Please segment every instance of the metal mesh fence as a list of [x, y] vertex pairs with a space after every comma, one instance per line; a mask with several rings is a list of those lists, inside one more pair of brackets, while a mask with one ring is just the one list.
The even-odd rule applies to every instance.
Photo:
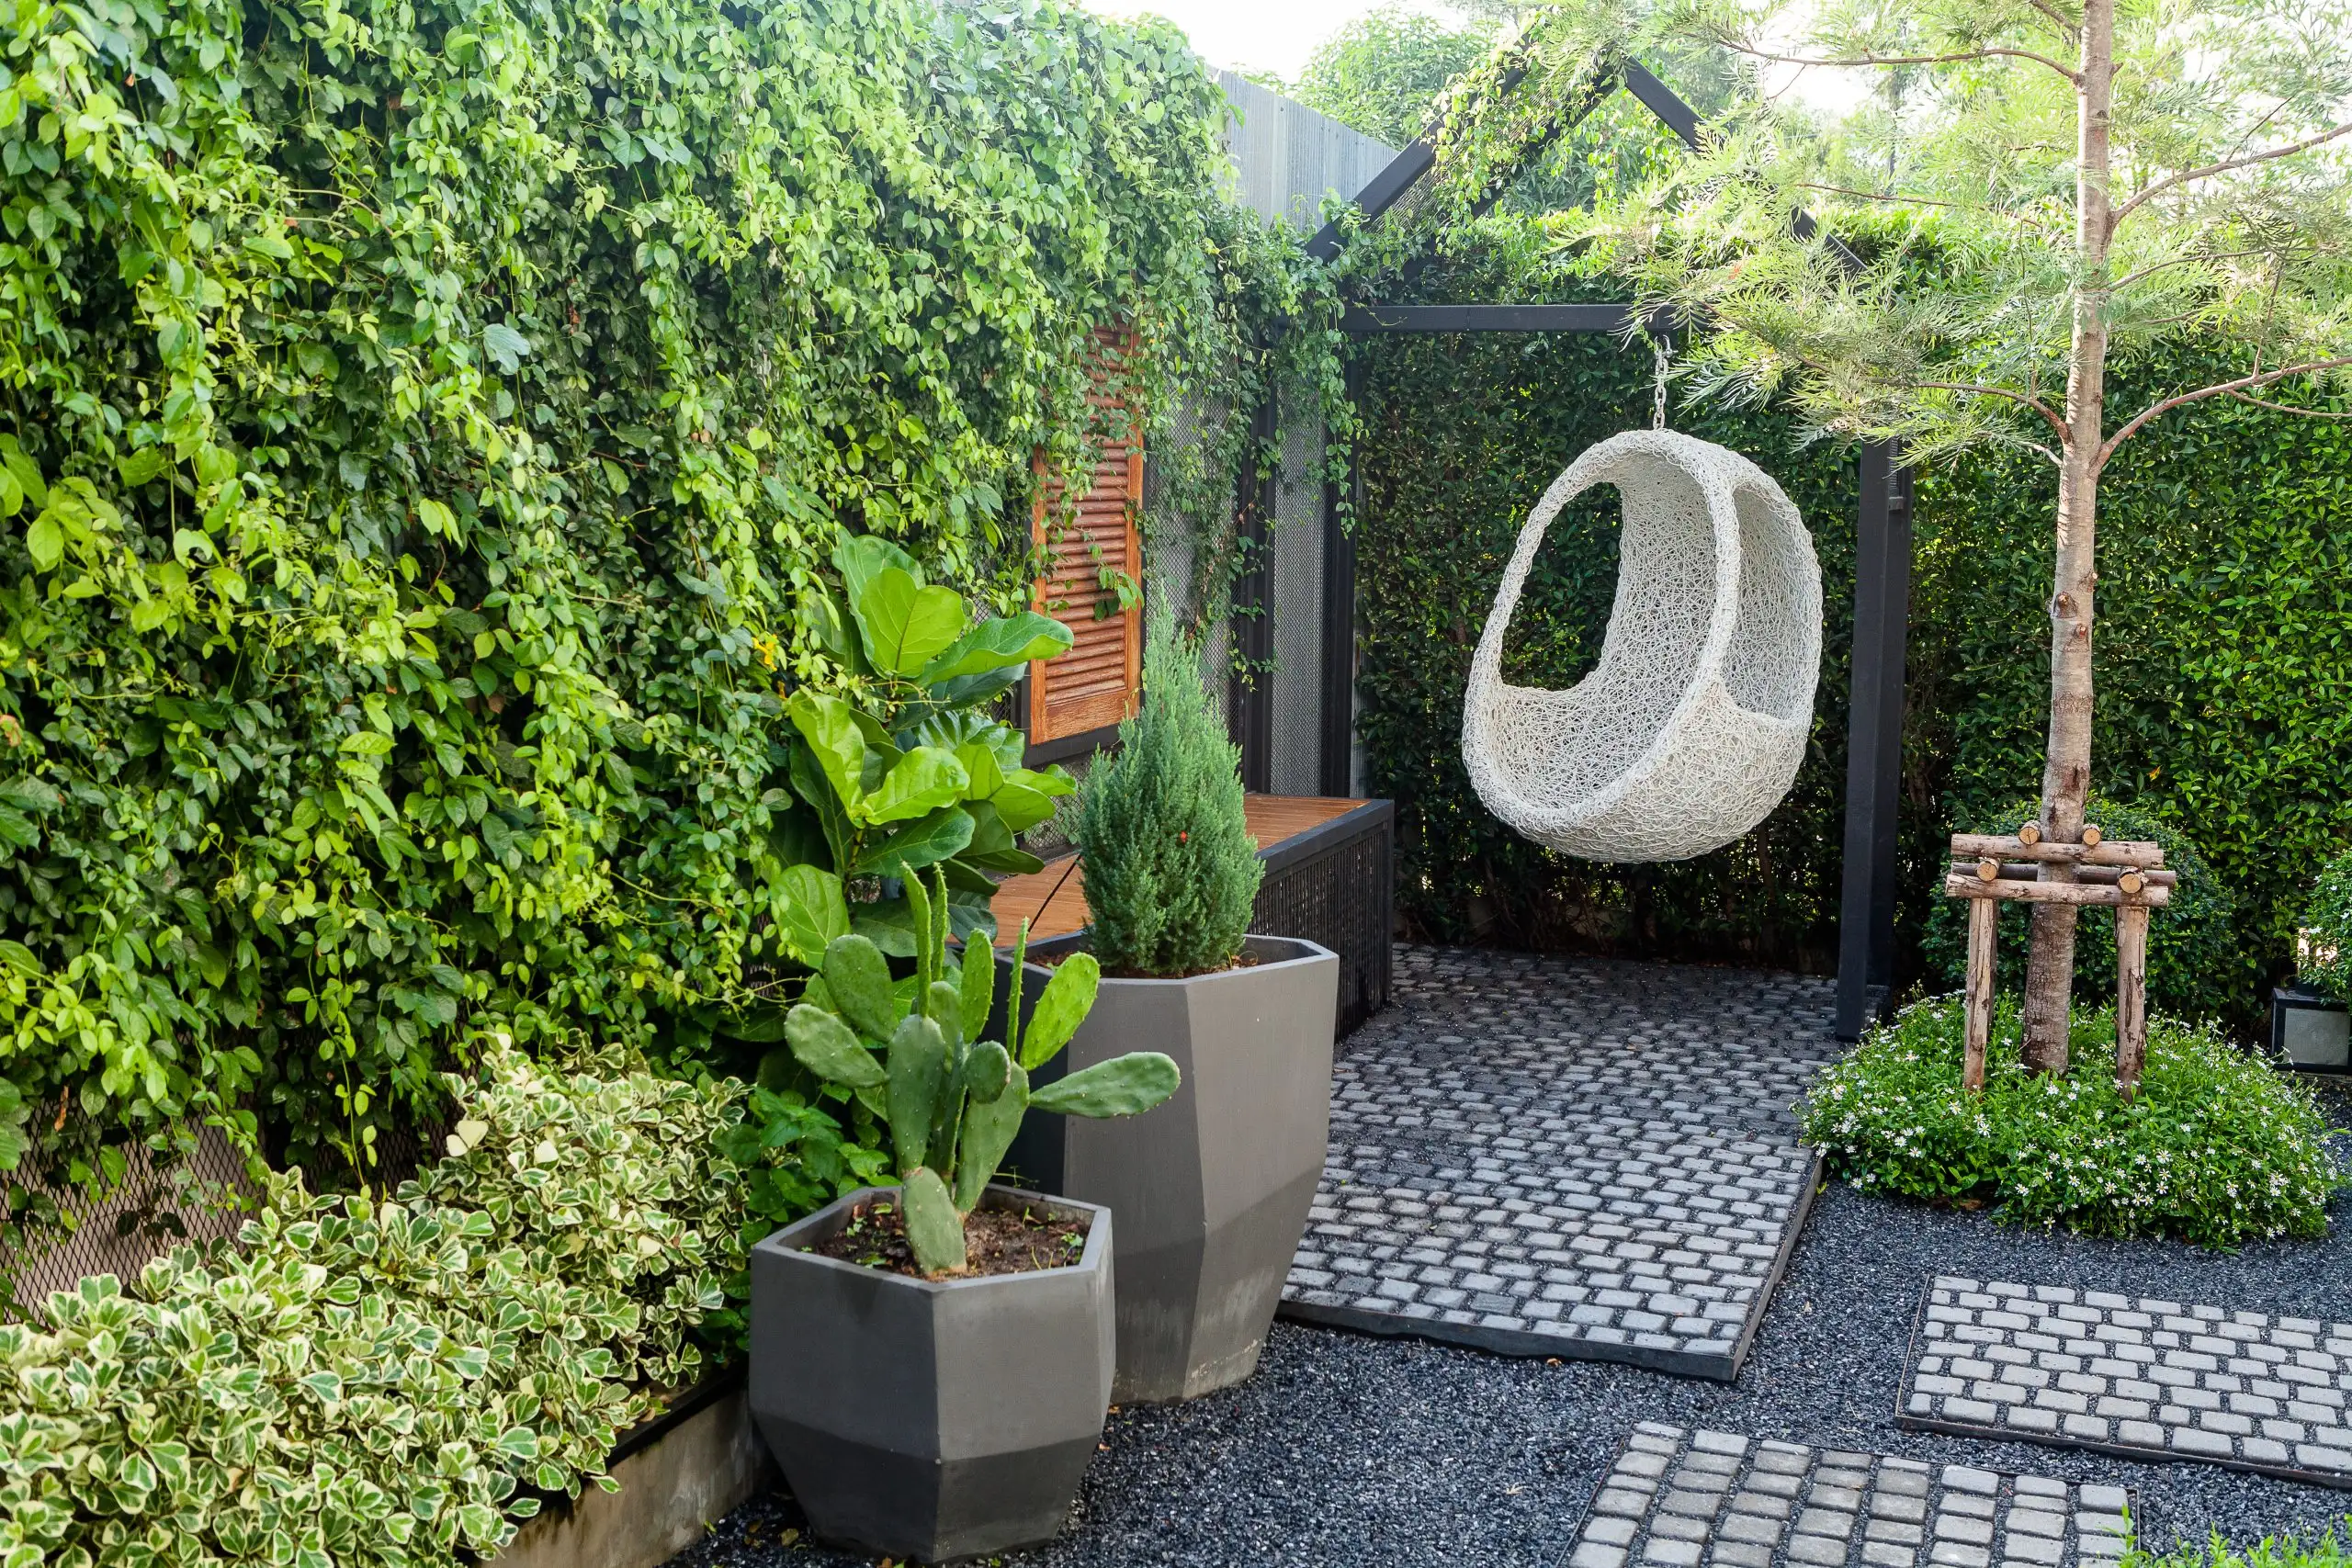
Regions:
[[[215, 1126], [183, 1129], [160, 1149], [137, 1142], [108, 1145], [121, 1170], [110, 1179], [101, 1166], [96, 1182], [82, 1180], [72, 1168], [16, 1171], [0, 1181], [22, 1239], [0, 1242], [0, 1320], [30, 1318], [54, 1291], [72, 1291], [84, 1277], [110, 1273], [128, 1282], [152, 1259], [180, 1245], [233, 1240], [259, 1190], [249, 1177], [246, 1160]], [[440, 1154], [447, 1128], [438, 1124], [393, 1125], [379, 1129], [367, 1186], [390, 1192]], [[332, 1159], [307, 1172], [313, 1190], [346, 1190], [357, 1185], [350, 1167]]]

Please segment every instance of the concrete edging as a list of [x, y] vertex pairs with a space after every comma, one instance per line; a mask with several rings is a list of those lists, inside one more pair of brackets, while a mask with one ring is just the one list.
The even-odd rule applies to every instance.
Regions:
[[707, 1378], [662, 1416], [620, 1437], [607, 1468], [621, 1490], [608, 1493], [591, 1483], [573, 1500], [558, 1499], [523, 1526], [509, 1545], [492, 1560], [501, 1568], [655, 1568], [704, 1537], [712, 1524], [777, 1481], [775, 1468], [751, 1419], [744, 1375], [739, 1367]]

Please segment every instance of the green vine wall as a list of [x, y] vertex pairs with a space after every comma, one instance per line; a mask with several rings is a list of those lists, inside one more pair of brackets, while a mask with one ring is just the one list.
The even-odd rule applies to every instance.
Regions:
[[1074, 472], [1089, 444], [1087, 333], [1108, 320], [1138, 326], [1132, 400], [1157, 412], [1234, 347], [1213, 231], [1223, 100], [1174, 31], [1053, 6], [822, 0], [763, 8], [529, 0], [27, 2], [0, 24], [0, 1166], [88, 1162], [93, 1142], [206, 1114], [284, 1157], [358, 1163], [390, 1110], [424, 1101], [469, 1031], [688, 1051], [762, 956], [778, 870], [785, 692], [801, 682], [842, 686], [797, 611], [841, 529], [893, 536], [936, 575], [1008, 603], [1026, 581], [1032, 453]]

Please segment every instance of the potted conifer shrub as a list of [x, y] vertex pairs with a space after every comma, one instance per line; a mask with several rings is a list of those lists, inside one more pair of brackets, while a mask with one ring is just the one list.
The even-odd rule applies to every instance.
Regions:
[[1106, 1209], [994, 1184], [1001, 1160], [1031, 1108], [1084, 1119], [1131, 1115], [1164, 1102], [1178, 1088], [1179, 1069], [1168, 1056], [1131, 1053], [1031, 1084], [1078, 1028], [1095, 995], [1095, 964], [1082, 955], [1059, 966], [1030, 1006], [1010, 995], [1001, 1040], [982, 1040], [998, 973], [990, 949], [973, 942], [956, 974], [947, 960], [947, 885], [940, 873], [931, 890], [908, 877], [917, 973], [895, 983], [882, 952], [865, 935], [838, 936], [785, 1025], [791, 1057], [820, 1079], [843, 1086], [887, 1124], [900, 1185], [863, 1190], [758, 1243], [751, 1254], [750, 1403], [754, 1418], [818, 1536], [893, 1557], [930, 1562], [1001, 1552], [1057, 1535], [1097, 1444], [1111, 1395], [1114, 1356], [1112, 1223]]
[[1074, 963], [1091, 953], [1102, 969], [1098, 998], [1064, 1057], [1074, 1074], [1137, 1048], [1170, 1056], [1182, 1068], [1182, 1088], [1147, 1121], [1114, 1126], [1054, 1116], [1035, 1118], [1014, 1166], [1064, 1195], [1116, 1212], [1117, 1360], [1114, 1396], [1121, 1402], [1186, 1399], [1241, 1381], [1254, 1371], [1325, 1161], [1339, 960], [1309, 941], [1245, 934], [1263, 871], [1246, 824], [1237, 751], [1225, 736], [1194, 662], [1170, 637], [1154, 637], [1140, 713], [1122, 725], [1118, 752], [1097, 762], [1080, 791], [1073, 836], [1091, 923], [1085, 932], [1036, 946], [1037, 958]]

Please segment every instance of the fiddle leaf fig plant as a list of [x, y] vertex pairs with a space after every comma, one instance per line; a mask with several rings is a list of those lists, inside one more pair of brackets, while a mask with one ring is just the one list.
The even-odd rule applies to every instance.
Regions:
[[[1018, 847], [1017, 835], [1048, 818], [1074, 783], [1061, 769], [1026, 770], [1023, 735], [984, 710], [1035, 660], [1051, 658], [1071, 646], [1069, 628], [1035, 611], [974, 622], [963, 595], [926, 581], [917, 562], [888, 541], [869, 536], [844, 536], [832, 555], [842, 586], [815, 585], [800, 600], [800, 618], [830, 655], [858, 678], [862, 702], [804, 688], [786, 707], [799, 741], [789, 762], [792, 792], [808, 809], [789, 817], [790, 858], [807, 861], [777, 885], [775, 919], [786, 952], [804, 965], [818, 966], [832, 939], [854, 930], [891, 957], [914, 957], [921, 937], [907, 897], [886, 888], [935, 866], [946, 882], [945, 912], [954, 935], [994, 937], [989, 873], [1034, 872], [1042, 863]], [[854, 904], [844, 889], [858, 877], [882, 879], [885, 897]]]
[[847, 933], [831, 941], [804, 998], [787, 1016], [786, 1032], [791, 1055], [814, 1077], [850, 1089], [885, 1122], [902, 1187], [902, 1213], [910, 1248], [926, 1274], [954, 1273], [967, 1266], [964, 1223], [981, 1199], [1031, 1108], [1095, 1118], [1138, 1114], [1167, 1100], [1182, 1081], [1176, 1063], [1161, 1053], [1132, 1053], [1086, 1067], [1033, 1091], [1028, 1076], [1065, 1048], [1093, 1003], [1101, 972], [1093, 956], [1080, 953], [1062, 960], [1023, 1028], [1020, 987], [1027, 940], [1025, 924], [1014, 947], [1004, 1041], [979, 1040], [994, 1010], [994, 952], [985, 942], [967, 941], [959, 965], [949, 964], [949, 883], [935, 866], [930, 889], [916, 876], [905, 883], [914, 925], [916, 972], [894, 983], [880, 948], [865, 935]]

